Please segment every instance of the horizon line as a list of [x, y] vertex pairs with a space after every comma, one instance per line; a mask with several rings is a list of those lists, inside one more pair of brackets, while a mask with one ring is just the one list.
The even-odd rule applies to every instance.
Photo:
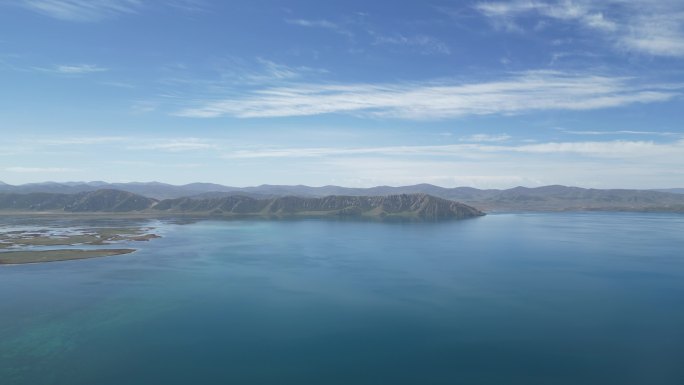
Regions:
[[377, 185], [365, 187], [354, 187], [330, 184], [317, 186], [313, 185], [299, 184], [273, 184], [263, 183], [258, 185], [238, 186], [226, 185], [221, 183], [211, 182], [193, 182], [181, 184], [176, 184], [157, 181], [152, 181], [144, 182], [140, 181], [118, 182], [109, 182], [100, 180], [90, 181], [50, 181], [30, 182], [19, 184], [11, 184], [0, 180], [0, 186], [4, 186], [19, 187], [28, 185], [55, 184], [66, 186], [73, 185], [90, 185], [94, 183], [100, 183], [110, 185], [114, 184], [145, 185], [158, 184], [175, 187], [184, 187], [196, 184], [207, 184], [230, 188], [243, 189], [265, 187], [297, 187], [320, 188], [333, 187], [349, 189], [369, 189], [382, 187], [391, 188], [397, 188], [421, 186], [420, 185], [447, 189], [470, 188], [480, 190], [506, 190], [518, 188], [524, 188], [531, 189], [549, 187], [559, 187], [589, 189], [600, 190], [667, 190], [684, 189], [684, 187], [665, 187], [643, 188], [613, 187], [603, 188], [589, 187], [585, 187], [574, 185], [552, 184], [533, 186], [516, 185], [516, 186], [504, 188], [485, 188], [463, 185], [451, 187], [447, 187], [429, 183], [419, 183], [403, 185]]

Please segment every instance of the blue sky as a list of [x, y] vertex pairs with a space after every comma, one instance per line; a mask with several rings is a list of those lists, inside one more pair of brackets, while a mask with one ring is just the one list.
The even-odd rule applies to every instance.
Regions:
[[559, 184], [601, 188], [647, 188], [684, 187], [684, 2], [678, 0], [554, 1], [384, 1], [34, 0], [0, 0], [0, 181], [15, 184], [40, 181], [158, 181], [179, 184], [201, 181], [231, 185], [290, 184], [362, 186], [424, 184], [489, 188]]

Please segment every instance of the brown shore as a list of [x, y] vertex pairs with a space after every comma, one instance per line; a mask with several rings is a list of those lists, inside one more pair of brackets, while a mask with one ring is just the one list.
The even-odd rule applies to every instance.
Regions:
[[73, 260], [86, 259], [110, 256], [126, 254], [136, 251], [136, 249], [97, 249], [93, 250], [73, 249], [58, 249], [54, 250], [32, 251], [13, 251], [0, 253], [0, 265], [26, 264], [52, 262]]

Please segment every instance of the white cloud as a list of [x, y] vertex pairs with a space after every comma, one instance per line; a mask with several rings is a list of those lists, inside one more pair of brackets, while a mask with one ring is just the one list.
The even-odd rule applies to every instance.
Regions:
[[134, 104], [133, 109], [137, 112], [148, 112], [153, 111], [170, 102], [175, 103], [183, 103], [188, 100], [202, 100], [202, 98], [219, 99], [223, 96], [235, 94], [241, 90], [285, 84], [304, 78], [317, 80], [329, 72], [325, 69], [277, 62], [263, 57], [245, 58], [227, 55], [211, 60], [208, 71], [202, 70], [206, 75], [198, 76], [196, 72], [197, 68], [191, 69], [184, 65], [180, 64], [164, 67], [165, 76], [158, 82], [166, 88], [161, 92], [157, 94], [156, 99], [140, 101]]
[[100, 67], [96, 65], [84, 64], [79, 65], [61, 65], [56, 67], [56, 71], [61, 73], [70, 74], [80, 74], [98, 72], [103, 72], [109, 70], [106, 68]]
[[169, 152], [179, 152], [218, 149], [221, 142], [218, 140], [214, 141], [192, 137], [176, 137], [176, 138], [145, 136], [103, 136], [81, 137], [38, 137], [21, 140], [14, 145], [7, 148], [19, 148], [23, 146], [33, 152], [39, 153], [43, 153], [57, 149], [60, 151], [81, 150], [87, 147], [96, 151], [108, 149], [125, 150], [157, 150]]
[[641, 135], [664, 136], [684, 136], [683, 133], [670, 132], [664, 131], [646, 131], [624, 130], [601, 131], [579, 130], [568, 130], [560, 128], [557, 130], [567, 134], [580, 135]]
[[344, 148], [323, 147], [305, 148], [273, 148], [249, 150], [241, 150], [230, 153], [224, 154], [224, 158], [232, 159], [265, 158], [293, 158], [354, 156], [371, 154], [377, 156], [453, 156], [470, 158], [479, 154], [571, 154], [602, 158], [621, 158], [630, 159], [647, 157], [651, 156], [664, 157], [674, 156], [684, 161], [684, 140], [665, 143], [658, 143], [650, 141], [634, 141], [616, 140], [614, 141], [554, 142], [519, 145], [503, 145], [481, 144], [474, 143], [462, 144], [416, 146], [395, 146]]
[[20, 0], [19, 5], [30, 10], [58, 19], [70, 21], [97, 21], [105, 18], [119, 15], [136, 13], [143, 5], [142, 0]]
[[131, 83], [116, 81], [103, 81], [98, 83], [105, 86], [127, 89], [133, 89], [137, 87], [135, 84]]
[[644, 15], [634, 16], [631, 24], [621, 32], [625, 34], [617, 39], [617, 45], [628, 50], [649, 54], [656, 56], [661, 56], [684, 57], [684, 9], [683, 11], [673, 14], [651, 15]]
[[348, 30], [336, 23], [323, 19], [312, 20], [304, 19], [286, 19], [285, 22], [289, 24], [307, 28], [317, 28], [326, 29], [337, 33], [343, 35], [351, 37], [353, 34]]
[[239, 74], [222, 74], [229, 78], [241, 78], [249, 83], [270, 83], [295, 79], [300, 78], [306, 75], [314, 75], [328, 72], [322, 69], [313, 68], [305, 66], [291, 66], [269, 60], [262, 58], [257, 58], [255, 64], [250, 65], [250, 68], [242, 68]]
[[[154, 5], [159, 5], [176, 9], [185, 12], [197, 12], [206, 10], [206, 2], [203, 0], [160, 0], [156, 1], [132, 0], [14, 0], [14, 3], [6, 2], [10, 5], [19, 6], [31, 11], [53, 18], [67, 21], [84, 22], [93, 22], [128, 14], [137, 14], [146, 7]], [[5, 5], [1, 1], [0, 5]]]
[[257, 59], [258, 63], [264, 67], [264, 75], [249, 75], [253, 79], [260, 79], [264, 78], [271, 79], [276, 79], [280, 80], [285, 79], [291, 79], [300, 76], [300, 74], [298, 70], [294, 68], [268, 60], [261, 58]]
[[488, 134], [474, 134], [469, 136], [461, 137], [459, 141], [470, 142], [498, 142], [505, 141], [511, 139], [511, 136], [506, 134], [498, 134], [494, 135]]
[[657, 56], [684, 57], [684, 4], [680, 1], [611, 0], [602, 2], [581, 0], [577, 1], [563, 0], [551, 1], [533, 0], [516, 0], [508, 2], [480, 2], [474, 8], [490, 19], [496, 28], [520, 32], [525, 29], [519, 24], [521, 20], [531, 15], [564, 22], [575, 23], [582, 28], [597, 32], [619, 49]]
[[97, 65], [89, 64], [79, 64], [75, 65], [57, 65], [50, 68], [34, 67], [34, 70], [40, 71], [47, 72], [70, 75], [77, 75], [95, 73], [108, 71], [108, 69]]
[[198, 151], [209, 150], [218, 148], [217, 145], [198, 138], [178, 138], [180, 139], [160, 140], [157, 141], [153, 140], [147, 140], [146, 143], [128, 146], [127, 149], [132, 150], [159, 150], [173, 152]]
[[301, 26], [306, 27], [314, 27], [332, 29], [336, 29], [340, 27], [336, 24], [327, 20], [317, 20], [295, 19], [286, 19], [286, 22], [289, 24]]
[[493, 147], [489, 148], [483, 147], [484, 151], [505, 151], [507, 150], [515, 152], [548, 154], [569, 153], [599, 157], [638, 158], [642, 157], [655, 156], [684, 155], [684, 140], [671, 143], [657, 143], [650, 141], [632, 141], [619, 140], [615, 141], [571, 142], [554, 142], [526, 145], [514, 147]]
[[[592, 28], [608, 31], [615, 31], [617, 28], [617, 24], [609, 19], [606, 19], [601, 11], [594, 9], [588, 4], [581, 2], [575, 2], [566, 0], [552, 2], [521, 0], [516, 0], [508, 2], [491, 2], [479, 3], [475, 5], [475, 9], [496, 21], [508, 23], [513, 23], [517, 17], [533, 12], [535, 12], [542, 16], [554, 19], [569, 21], [575, 21]], [[523, 28], [516, 25], [516, 29], [521, 29]]]
[[543, 110], [588, 110], [622, 106], [637, 103], [650, 103], [667, 101], [679, 95], [679, 90], [671, 85], [640, 86], [631, 78], [557, 72], [553, 71], [529, 71], [515, 74], [501, 80], [476, 83], [438, 82], [383, 84], [297, 84], [288, 86], [260, 89], [244, 96], [216, 101], [210, 101], [176, 112], [178, 116], [202, 118], [229, 116], [244, 118], [302, 116], [336, 113], [343, 113], [388, 118], [415, 119], [442, 119], [473, 115], [514, 114]]

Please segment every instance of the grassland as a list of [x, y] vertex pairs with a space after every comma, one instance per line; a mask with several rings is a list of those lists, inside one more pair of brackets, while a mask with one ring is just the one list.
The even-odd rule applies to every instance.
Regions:
[[[152, 232], [150, 227], [96, 227], [94, 228], [55, 228], [23, 229], [0, 232], [0, 264], [19, 264], [51, 262], [92, 258], [126, 254], [136, 251], [136, 248], [97, 248], [93, 246], [115, 245], [135, 241], [147, 241], [160, 237]], [[74, 247], [84, 246], [83, 250]]]

